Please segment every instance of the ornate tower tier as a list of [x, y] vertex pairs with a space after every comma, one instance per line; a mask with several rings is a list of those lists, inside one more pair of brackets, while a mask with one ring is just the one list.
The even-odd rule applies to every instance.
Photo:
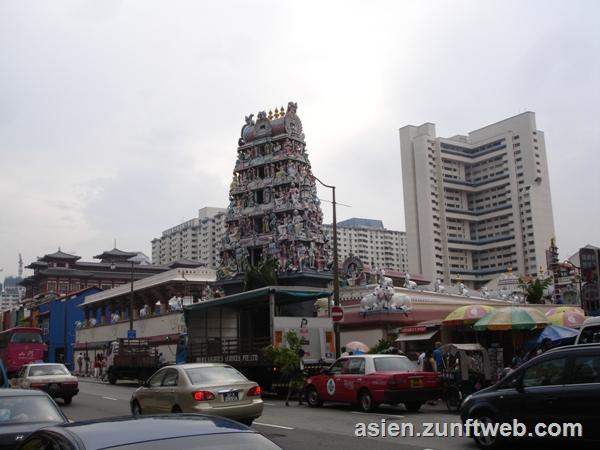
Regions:
[[[322, 213], [304, 139], [302, 123], [296, 113], [298, 104], [289, 102], [286, 111], [282, 107], [268, 112], [258, 112], [256, 123], [251, 115], [247, 117], [238, 142], [237, 159], [230, 188], [225, 235], [221, 244], [218, 278], [227, 284], [226, 280], [240, 279], [242, 274], [248, 270], [261, 270], [266, 267], [273, 267], [281, 284], [288, 284], [283, 279], [292, 279], [298, 284], [298, 278], [313, 279], [305, 284], [323, 285], [330, 280], [330, 248], [322, 229]], [[316, 278], [322, 281], [315, 283]]]

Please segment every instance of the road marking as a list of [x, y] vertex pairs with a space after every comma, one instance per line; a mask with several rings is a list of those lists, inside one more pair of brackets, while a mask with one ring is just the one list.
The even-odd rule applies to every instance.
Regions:
[[398, 418], [402, 419], [406, 417], [402, 415], [396, 415], [381, 413], [366, 413], [354, 411], [351, 411], [351, 413], [355, 414], [371, 416], [382, 416], [387, 417]]
[[103, 396], [102, 398], [105, 399], [114, 401], [118, 401], [117, 400], [116, 398]]
[[254, 422], [255, 425], [259, 425], [264, 426], [278, 428], [289, 430], [294, 430], [294, 428], [290, 427], [272, 424], [262, 423], [258, 422]]

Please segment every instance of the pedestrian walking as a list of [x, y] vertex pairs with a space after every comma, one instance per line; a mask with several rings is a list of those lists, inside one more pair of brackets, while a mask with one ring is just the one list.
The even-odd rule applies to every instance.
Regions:
[[304, 365], [303, 358], [305, 353], [303, 349], [298, 349], [298, 360], [294, 371], [290, 374], [290, 378], [288, 386], [288, 391], [285, 404], [287, 406], [289, 406], [289, 401], [292, 394], [295, 389], [298, 391], [299, 398], [298, 399], [298, 404], [301, 405], [303, 404], [303, 399], [304, 391], [303, 393], [304, 379]]
[[88, 375], [89, 377], [90, 364], [90, 360], [89, 356], [86, 351], [86, 353], [84, 356], [84, 368], [86, 378]]
[[436, 372], [438, 371], [436, 362], [434, 357], [433, 356], [433, 350], [429, 350], [425, 352], [425, 355], [423, 363], [423, 371], [426, 372]]
[[78, 374], [78, 375], [82, 375], [82, 369], [84, 357], [83, 358], [83, 353], [80, 352], [77, 357], [76, 362], [77, 360]]
[[426, 353], [424, 350], [418, 357], [417, 360], [417, 364], [420, 371], [423, 371], [423, 364], [425, 359]]
[[95, 356], [94, 365], [94, 372], [93, 374], [94, 378], [98, 379], [100, 377], [101, 361], [102, 356], [101, 353], [100, 353]]
[[436, 364], [437, 371], [441, 371], [444, 366], [443, 359], [443, 354], [441, 348], [442, 344], [440, 341], [436, 341], [438, 342], [435, 342], [435, 347], [433, 351], [433, 356], [435, 360]]

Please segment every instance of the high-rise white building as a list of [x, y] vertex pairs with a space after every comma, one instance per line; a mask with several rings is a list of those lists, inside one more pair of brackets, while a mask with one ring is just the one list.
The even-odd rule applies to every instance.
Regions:
[[20, 306], [21, 301], [25, 296], [25, 288], [20, 286], [10, 286], [4, 288], [0, 293], [0, 312], [11, 310]]
[[400, 129], [400, 140], [409, 271], [423, 274], [427, 278], [441, 278], [446, 283], [460, 279], [466, 284], [478, 287], [509, 268], [520, 274], [536, 274], [541, 265], [546, 265], [545, 251], [554, 235], [554, 228], [544, 136], [536, 127], [534, 112], [526, 112], [471, 132], [467, 136], [437, 137], [434, 123], [426, 123], [420, 126], [409, 125]]
[[[369, 219], [353, 218], [337, 223], [338, 245], [338, 254], [341, 262], [351, 254], [358, 257], [366, 264], [373, 268], [382, 268], [405, 272], [408, 270], [407, 257], [406, 234], [401, 231], [387, 230], [384, 226], [382, 221]], [[322, 226], [329, 241], [333, 239], [333, 227], [330, 223]]]
[[184, 222], [163, 232], [161, 237], [152, 240], [152, 263], [159, 265], [167, 265], [174, 261], [184, 259], [198, 261], [209, 267], [215, 268], [218, 256], [218, 245], [224, 234], [226, 208], [205, 207], [199, 210], [198, 217]]

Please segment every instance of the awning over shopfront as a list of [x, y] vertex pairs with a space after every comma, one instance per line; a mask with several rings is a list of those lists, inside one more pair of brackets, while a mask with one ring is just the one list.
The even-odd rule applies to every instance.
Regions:
[[413, 334], [411, 333], [399, 333], [398, 337], [395, 342], [419, 341], [432, 339], [438, 332], [440, 330], [434, 330], [424, 333]]
[[281, 303], [308, 300], [315, 300], [333, 295], [332, 291], [306, 287], [269, 286], [258, 289], [244, 292], [189, 305], [184, 306], [185, 312], [201, 310], [208, 308], [224, 306], [241, 302], [261, 301], [268, 299], [270, 294], [273, 294], [277, 303]]

